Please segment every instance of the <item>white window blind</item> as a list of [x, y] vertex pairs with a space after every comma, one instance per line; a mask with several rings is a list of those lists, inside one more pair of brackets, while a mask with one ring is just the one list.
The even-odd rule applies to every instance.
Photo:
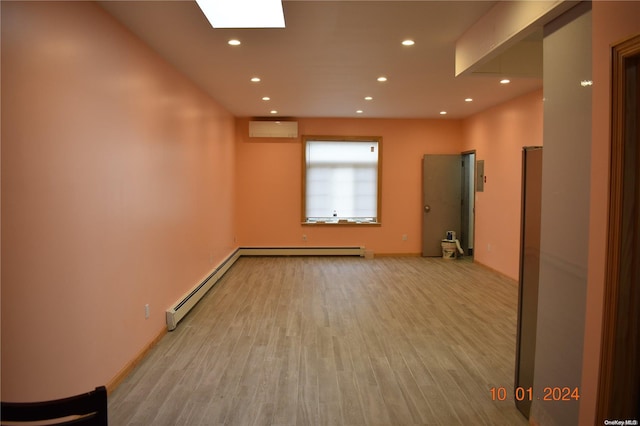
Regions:
[[306, 140], [305, 149], [305, 217], [307, 222], [330, 222], [344, 219], [357, 222], [378, 222], [378, 178], [379, 142], [375, 140], [366, 141], [334, 140]]

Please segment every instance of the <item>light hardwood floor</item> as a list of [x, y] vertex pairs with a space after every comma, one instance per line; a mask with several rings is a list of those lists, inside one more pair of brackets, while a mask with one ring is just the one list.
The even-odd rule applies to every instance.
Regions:
[[527, 425], [525, 418], [516, 410], [513, 401], [492, 401], [490, 387], [505, 386], [511, 395], [514, 371], [517, 294], [517, 283], [467, 260], [409, 257], [367, 259], [340, 257], [301, 257], [267, 258], [241, 258], [181, 323], [175, 331], [167, 334], [110, 396], [109, 413], [111, 425], [509, 425]]

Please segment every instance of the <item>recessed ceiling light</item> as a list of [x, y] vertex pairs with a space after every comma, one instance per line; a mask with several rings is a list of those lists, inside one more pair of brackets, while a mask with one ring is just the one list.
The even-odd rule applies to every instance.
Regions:
[[276, 114], [279, 112], [276, 110], [271, 110], [270, 113], [272, 114]]
[[270, 99], [270, 97], [266, 96], [261, 98], [263, 99], [261, 100], [265, 101], [269, 101]]
[[262, 80], [258, 77], [252, 77], [250, 81], [253, 82], [259, 82]]
[[238, 40], [236, 39], [232, 39], [228, 41], [228, 44], [233, 46], [237, 46], [241, 44], [242, 43]]
[[356, 113], [358, 114], [362, 114], [363, 112], [363, 110], [357, 110]]
[[405, 39], [407, 40], [402, 41], [402, 45], [407, 46], [411, 46], [415, 44], [415, 41], [410, 39]]
[[463, 101], [467, 102], [471, 102], [474, 100], [471, 98], [465, 98], [465, 100]]
[[448, 113], [445, 111], [440, 111], [439, 115], [440, 114], [441, 115], [445, 115]]
[[385, 82], [387, 81], [387, 77], [381, 76], [377, 78], [377, 81], [381, 82]]
[[196, 0], [198, 5], [211, 24], [213, 28], [284, 28], [285, 26], [283, 9], [281, 0], [246, 0], [242, 1], [232, 0]]
[[506, 84], [510, 83], [510, 80], [505, 78], [505, 79], [500, 80], [501, 85], [502, 84]]
[[366, 96], [364, 99], [368, 101], [372, 100], [373, 98], [370, 96]]

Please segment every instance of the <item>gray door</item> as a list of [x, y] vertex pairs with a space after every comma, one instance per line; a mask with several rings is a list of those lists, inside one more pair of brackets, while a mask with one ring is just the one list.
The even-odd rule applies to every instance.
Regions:
[[442, 256], [441, 241], [445, 237], [446, 231], [454, 231], [460, 234], [461, 214], [461, 190], [462, 164], [461, 155], [425, 155], [423, 159], [423, 221], [422, 256]]

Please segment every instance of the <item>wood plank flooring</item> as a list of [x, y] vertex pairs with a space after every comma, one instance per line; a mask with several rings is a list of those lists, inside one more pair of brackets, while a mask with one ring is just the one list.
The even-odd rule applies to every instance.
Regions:
[[319, 257], [241, 258], [172, 333], [168, 333], [109, 397], [110, 425], [527, 425], [512, 401], [492, 401], [490, 388], [504, 386], [512, 394], [515, 352], [517, 283], [466, 260], [408, 257], [367, 259], [347, 257]]

